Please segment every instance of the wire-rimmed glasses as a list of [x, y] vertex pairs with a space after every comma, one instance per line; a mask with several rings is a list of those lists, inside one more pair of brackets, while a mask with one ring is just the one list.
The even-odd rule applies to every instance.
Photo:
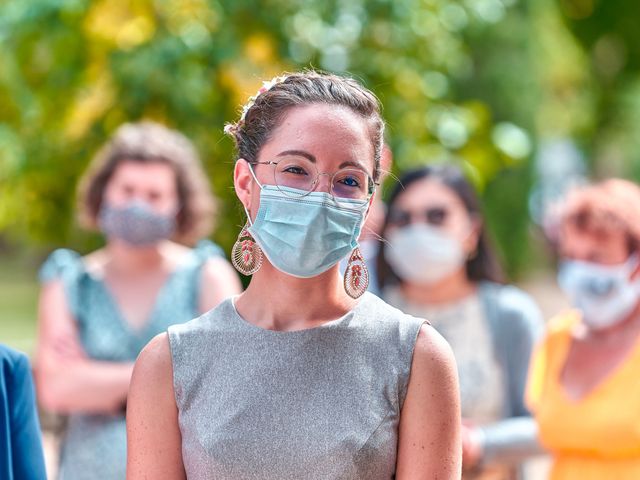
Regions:
[[361, 200], [368, 200], [374, 192], [376, 184], [368, 173], [361, 168], [354, 166], [343, 167], [332, 174], [318, 172], [316, 164], [307, 158], [301, 157], [294, 157], [290, 158], [283, 158], [276, 161], [255, 161], [251, 164], [273, 165], [274, 175], [274, 184], [285, 195], [295, 198], [301, 198], [315, 191], [322, 175], [330, 176], [330, 192], [337, 203], [346, 204]]

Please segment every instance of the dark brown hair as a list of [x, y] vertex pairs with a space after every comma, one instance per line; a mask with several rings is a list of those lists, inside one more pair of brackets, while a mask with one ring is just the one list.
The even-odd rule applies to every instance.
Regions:
[[[458, 196], [470, 217], [482, 219], [482, 214], [480, 202], [474, 188], [459, 168], [452, 166], [427, 166], [409, 171], [403, 174], [390, 195], [388, 202], [388, 213], [392, 210], [396, 201], [411, 184], [424, 179], [433, 179], [440, 182]], [[484, 281], [503, 282], [504, 274], [490, 244], [483, 222], [481, 221], [476, 254], [467, 259], [466, 266], [467, 278], [473, 282]], [[378, 281], [381, 289], [390, 284], [402, 282], [400, 278], [395, 274], [385, 259], [384, 253], [385, 245], [383, 241], [378, 257]], [[381, 235], [384, 237], [391, 217], [387, 214]]]
[[294, 107], [315, 104], [327, 104], [345, 107], [359, 115], [369, 123], [370, 136], [374, 151], [374, 173], [373, 178], [376, 182], [380, 175], [380, 160], [384, 130], [384, 122], [381, 116], [379, 103], [375, 95], [354, 79], [315, 71], [287, 74], [274, 80], [274, 85], [263, 90], [247, 104], [244, 115], [237, 123], [228, 125], [224, 130], [234, 138], [237, 150], [237, 159], [242, 158], [250, 162], [255, 162], [263, 145], [267, 143], [272, 133], [281, 123], [288, 110]]
[[195, 148], [188, 138], [179, 132], [152, 122], [145, 121], [138, 123], [128, 123], [119, 127], [107, 144], [103, 146], [93, 159], [79, 186], [78, 197], [78, 206], [80, 221], [83, 226], [93, 229], [97, 227], [97, 218], [102, 205], [105, 189], [118, 166], [124, 162], [152, 163], [157, 162], [169, 165], [175, 173], [179, 205], [179, 211], [177, 215], [177, 229], [174, 240], [191, 245], [211, 232], [215, 203]]

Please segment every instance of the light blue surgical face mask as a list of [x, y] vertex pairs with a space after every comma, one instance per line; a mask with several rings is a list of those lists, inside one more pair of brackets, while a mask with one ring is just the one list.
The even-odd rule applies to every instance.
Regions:
[[248, 230], [273, 266], [284, 273], [301, 278], [308, 278], [316, 276], [328, 270], [358, 246], [357, 240], [360, 233], [369, 202], [365, 200], [353, 200], [341, 199], [339, 204], [331, 194], [323, 192], [306, 192], [292, 188], [270, 185], [262, 185], [255, 176], [253, 169], [249, 166], [251, 172], [260, 189], [260, 205], [253, 224], [247, 211], [247, 216], [251, 224]]
[[633, 256], [623, 264], [610, 266], [583, 261], [569, 260], [563, 262], [559, 270], [558, 281], [561, 288], [570, 298], [573, 304], [582, 311], [584, 323], [590, 328], [596, 330], [607, 328], [625, 319], [634, 309], [640, 299], [640, 283], [631, 280], [631, 276], [638, 264], [638, 258]]

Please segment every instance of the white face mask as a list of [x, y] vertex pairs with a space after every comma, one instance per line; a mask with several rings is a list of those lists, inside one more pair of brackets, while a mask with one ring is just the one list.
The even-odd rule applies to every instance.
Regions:
[[466, 256], [461, 243], [456, 239], [446, 234], [440, 229], [424, 224], [412, 224], [390, 232], [384, 253], [385, 258], [395, 273], [403, 280], [427, 285], [436, 283], [453, 273], [464, 265]]
[[563, 291], [568, 295], [575, 306], [582, 311], [584, 324], [594, 330], [598, 330], [610, 327], [626, 319], [636, 306], [640, 298], [640, 283], [636, 281], [632, 282], [630, 276], [639, 263], [637, 257], [632, 257], [626, 262], [619, 265], [610, 266], [584, 261], [566, 261], [561, 264], [558, 276], [558, 282]]

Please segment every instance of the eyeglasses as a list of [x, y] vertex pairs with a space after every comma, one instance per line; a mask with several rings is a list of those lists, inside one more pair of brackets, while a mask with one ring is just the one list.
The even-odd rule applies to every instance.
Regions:
[[277, 161], [255, 161], [251, 164], [274, 165], [274, 182], [277, 188], [284, 194], [291, 197], [303, 197], [316, 190], [321, 174], [330, 177], [330, 192], [337, 202], [355, 200], [368, 200], [374, 192], [376, 184], [368, 173], [359, 167], [345, 167], [332, 174], [318, 172], [316, 165], [311, 161], [305, 158], [284, 158]]
[[395, 209], [390, 209], [388, 216], [388, 224], [393, 226], [402, 227], [407, 226], [417, 219], [433, 226], [442, 226], [445, 222], [450, 212], [444, 207], [433, 207], [418, 211], [411, 212], [407, 210]]

